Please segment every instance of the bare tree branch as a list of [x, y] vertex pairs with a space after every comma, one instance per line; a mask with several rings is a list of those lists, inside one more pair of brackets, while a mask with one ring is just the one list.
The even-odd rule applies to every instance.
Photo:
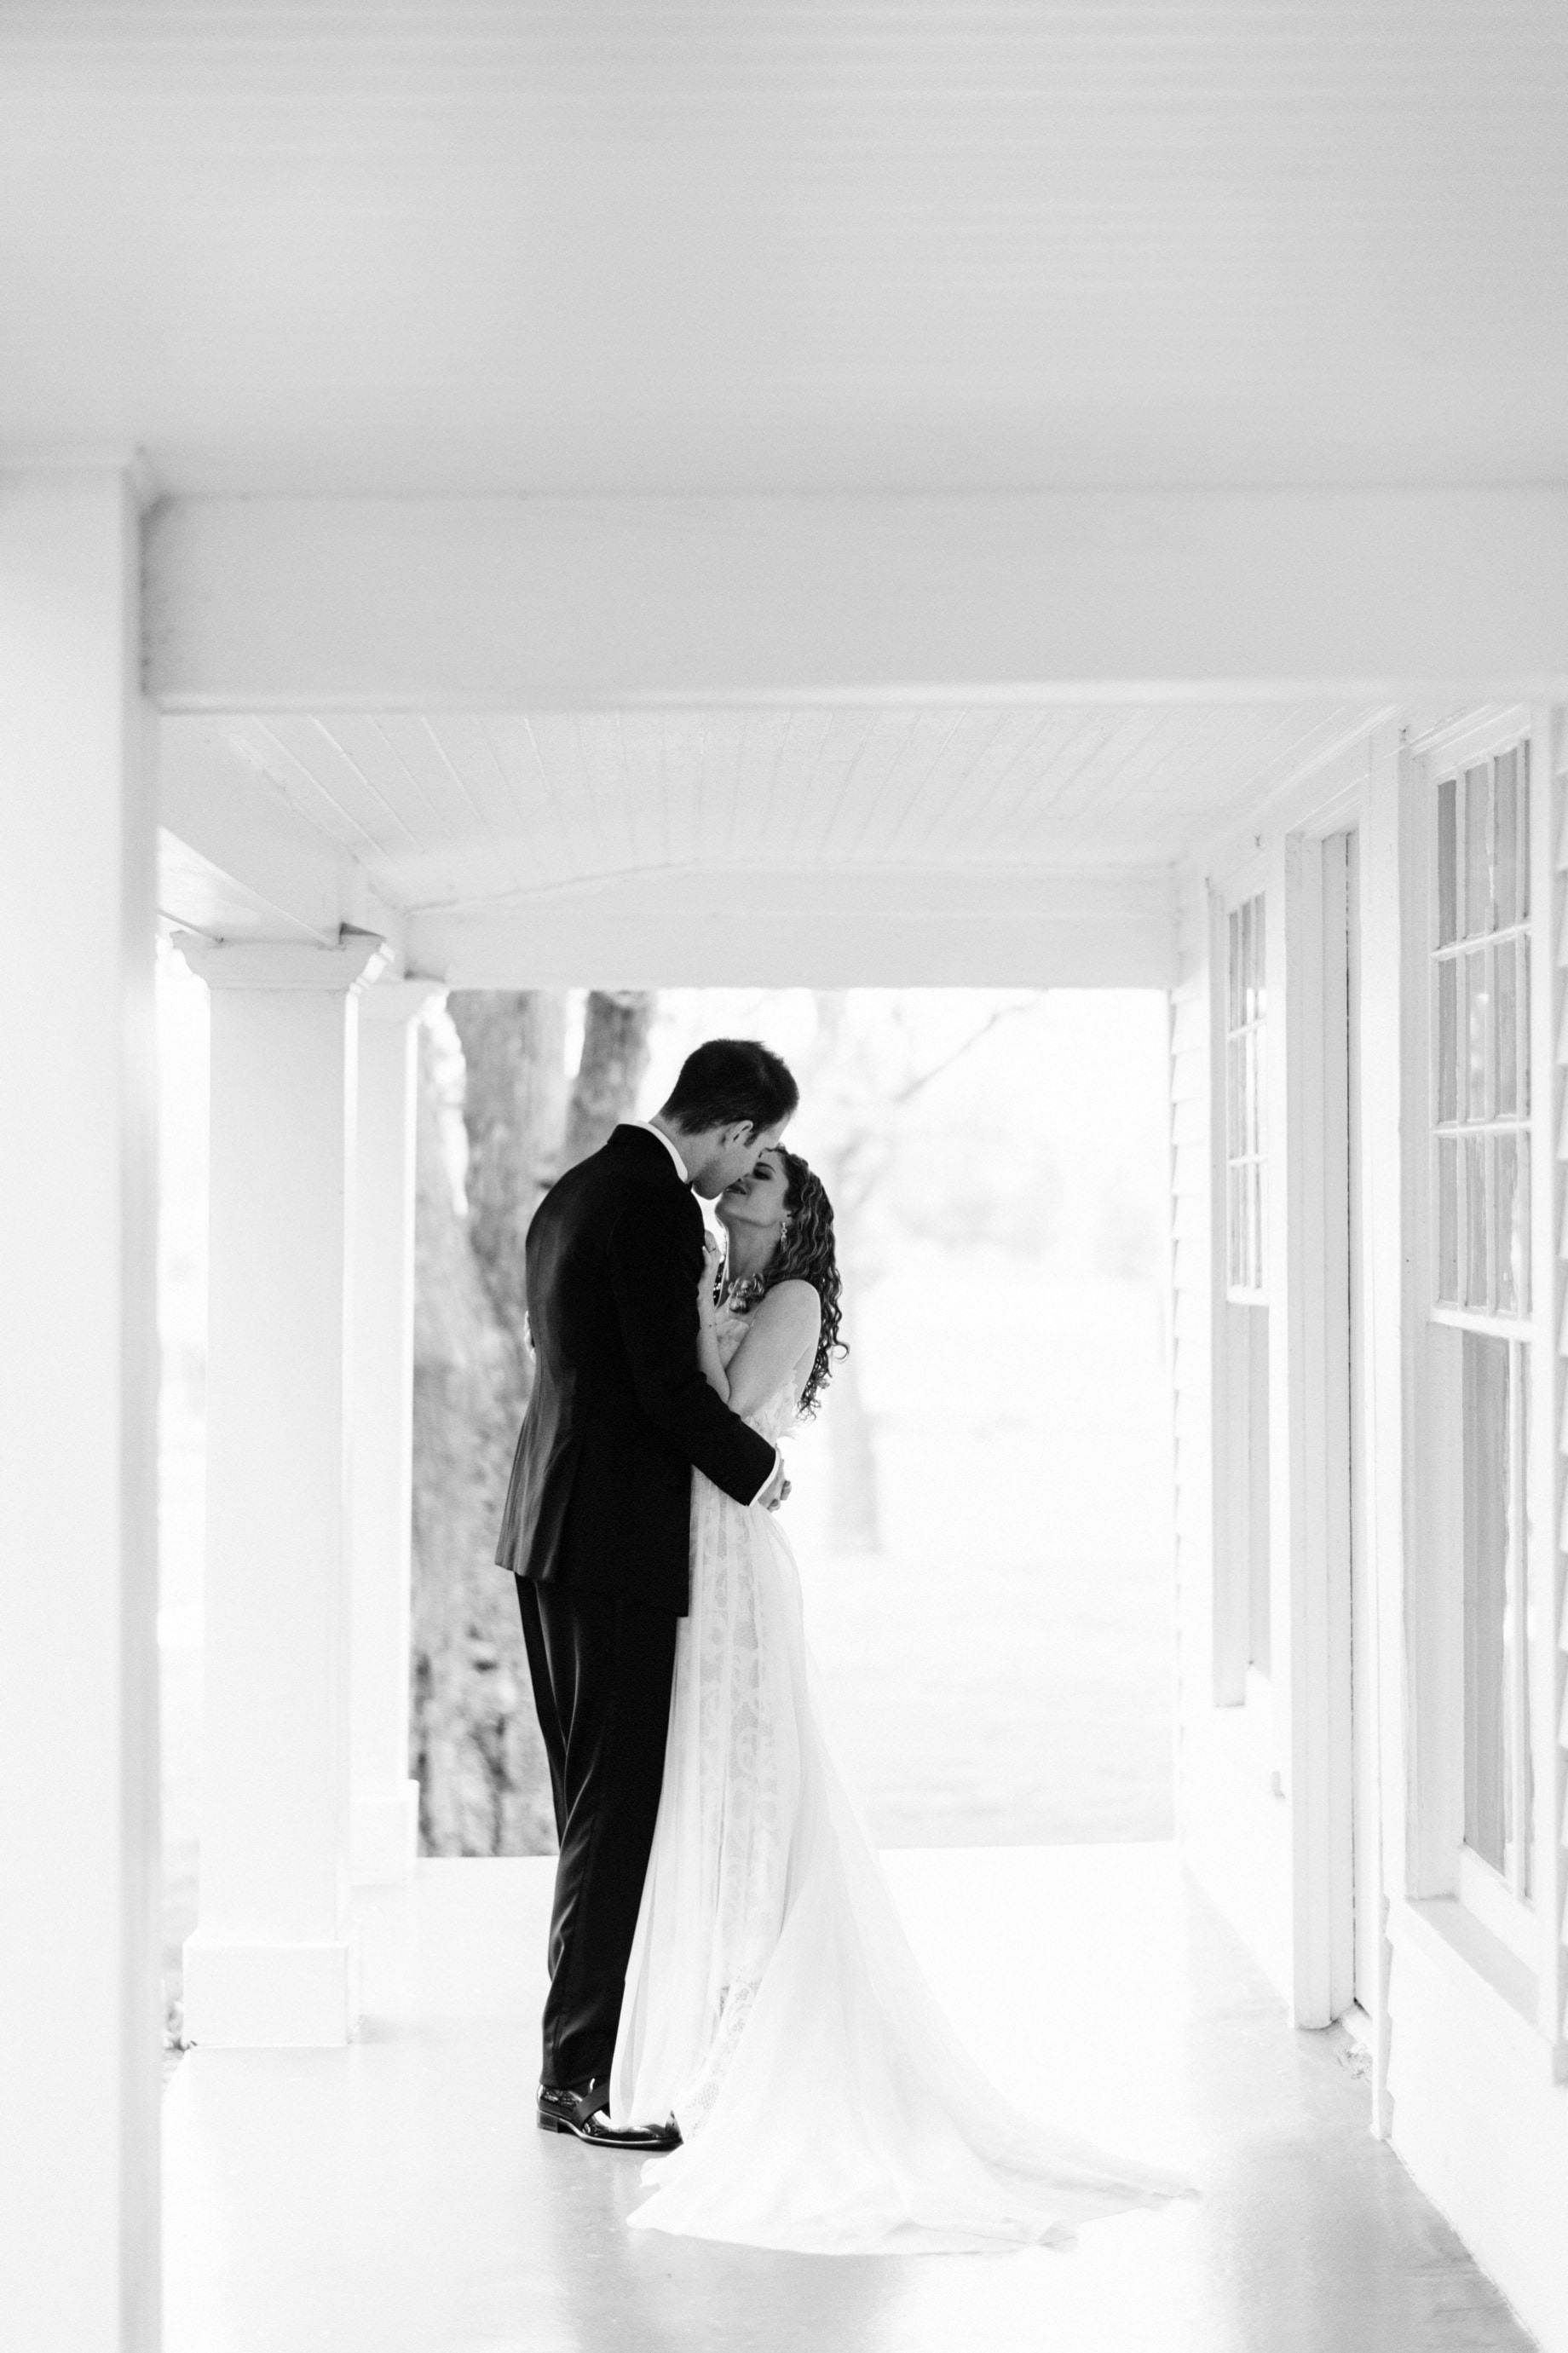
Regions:
[[914, 1077], [890, 1097], [891, 1106], [900, 1108], [939, 1076], [964, 1056], [1000, 1023], [1028, 1008], [1026, 1001], [994, 1009], [982, 1025], [950, 1052], [927, 1070]]

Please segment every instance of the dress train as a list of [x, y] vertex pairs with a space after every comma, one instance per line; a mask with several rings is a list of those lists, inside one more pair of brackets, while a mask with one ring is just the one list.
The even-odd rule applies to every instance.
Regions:
[[[1194, 2193], [1184, 2180], [1024, 2116], [980, 2076], [928, 1987], [910, 1946], [867, 1822], [834, 1753], [817, 1674], [805, 1645], [798, 1569], [775, 1516], [735, 1503], [694, 1473], [691, 1614], [680, 1624], [660, 1810], [628, 1970], [610, 2085], [616, 2122], [679, 2122], [683, 2145], [642, 2168], [651, 2196], [628, 2217], [633, 2227], [811, 2253], [974, 2252], [1070, 2242], [1086, 2221]], [[752, 1419], [771, 1438], [794, 1416], [793, 1394]]]

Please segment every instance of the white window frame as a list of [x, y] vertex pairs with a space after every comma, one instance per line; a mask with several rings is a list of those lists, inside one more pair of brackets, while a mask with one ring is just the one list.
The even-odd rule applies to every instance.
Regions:
[[[1241, 1370], [1233, 1360], [1232, 1308], [1268, 1312], [1269, 1303], [1267, 1208], [1258, 1289], [1230, 1284], [1229, 1169], [1231, 1132], [1228, 1089], [1230, 918], [1247, 901], [1268, 897], [1268, 861], [1260, 852], [1249, 851], [1245, 859], [1210, 881], [1211, 1044], [1211, 1144], [1214, 1173], [1211, 1227], [1215, 1453], [1215, 1617], [1213, 1631], [1213, 1685], [1215, 1705], [1239, 1708], [1246, 1720], [1246, 1740], [1260, 1771], [1279, 1794], [1272, 1678], [1252, 1662], [1256, 1635], [1252, 1552], [1259, 1499], [1264, 1529], [1268, 1527], [1270, 1497], [1253, 1493], [1255, 1469], [1244, 1440], [1245, 1417], [1238, 1415], [1232, 1384]], [[1266, 1105], [1261, 1137], [1265, 1161], [1268, 1144]], [[1265, 944], [1273, 926], [1273, 908], [1265, 914]], [[1268, 1034], [1267, 997], [1259, 1044]], [[1268, 1358], [1267, 1321], [1263, 1354]]]
[[[1222, 955], [1221, 1086], [1224, 1104], [1224, 1195], [1225, 1295], [1229, 1303], [1268, 1306], [1269, 1294], [1268, 1239], [1269, 1224], [1268, 1101], [1267, 1051], [1269, 1009], [1265, 978], [1263, 1012], [1233, 1029], [1230, 1018], [1232, 987], [1230, 940], [1232, 925], [1248, 906], [1261, 909], [1266, 944], [1269, 926], [1268, 895], [1260, 875], [1247, 888], [1226, 893], [1221, 927]], [[1254, 1247], [1258, 1274], [1256, 1284], [1232, 1281], [1231, 1175], [1234, 1168], [1257, 1166], [1258, 1220]], [[1233, 1045], [1251, 1043], [1249, 1060], [1257, 1092], [1255, 1108], [1258, 1139], [1256, 1151], [1234, 1153], [1230, 1073]]]
[[[1428, 795], [1438, 794], [1448, 780], [1456, 785], [1455, 936], [1446, 943], [1439, 940], [1439, 877], [1436, 860], [1430, 866], [1428, 1052], [1430, 1198], [1439, 1201], [1438, 1166], [1445, 1142], [1462, 1147], [1456, 1151], [1455, 1250], [1458, 1289], [1464, 1290], [1468, 1233], [1468, 1142], [1481, 1142], [1488, 1260], [1487, 1289], [1495, 1303], [1501, 1240], [1499, 1234], [1493, 1153], [1483, 1147], [1496, 1136], [1520, 1139], [1528, 1237], [1533, 1098], [1529, 1010], [1534, 993], [1530, 953], [1535, 915], [1528, 826], [1515, 850], [1524, 868], [1531, 911], [1523, 917], [1473, 935], [1464, 929], [1468, 878], [1468, 829], [1463, 814], [1468, 772], [1517, 749], [1526, 789], [1531, 784], [1531, 741], [1528, 730], [1485, 753], [1468, 746], [1460, 756], [1431, 763]], [[1455, 1045], [1462, 1037], [1466, 1007], [1465, 976], [1469, 959], [1480, 954], [1495, 976], [1497, 952], [1505, 947], [1516, 956], [1524, 985], [1515, 997], [1514, 1109], [1505, 1112], [1495, 1102], [1498, 1064], [1488, 1064], [1488, 1099], [1479, 1118], [1471, 1118], [1457, 1095], [1452, 1116], [1443, 1117], [1441, 1025], [1436, 1009], [1444, 968], [1453, 972]], [[1435, 1218], [1428, 1239], [1428, 1310], [1436, 1320], [1517, 1343], [1529, 1340], [1531, 1325], [1530, 1303], [1510, 1310], [1466, 1305], [1443, 1300], [1440, 1220]], [[1429, 808], [1434, 833], [1437, 823], [1436, 801]], [[1488, 995], [1497, 996], [1494, 977]]]
[[[1513, 1390], [1509, 1472], [1511, 1505], [1526, 1533], [1526, 1588], [1533, 1590], [1539, 1628], [1544, 1580], [1554, 1575], [1554, 1532], [1530, 1504], [1554, 1471], [1547, 1462], [1556, 1434], [1539, 1409], [1540, 1369], [1552, 1348], [1551, 1253], [1542, 1253], [1542, 1161], [1551, 1152], [1552, 1072], [1540, 1060], [1542, 955], [1551, 951], [1551, 875], [1539, 871], [1538, 846], [1543, 837], [1537, 799], [1547, 790], [1543, 762], [1533, 753], [1533, 713], [1518, 707], [1471, 716], [1462, 726], [1426, 737], [1418, 746], [1422, 849], [1421, 1018], [1425, 1026], [1419, 1164], [1421, 1301], [1427, 1324], [1500, 1337], [1510, 1345]], [[1503, 936], [1525, 939], [1530, 995], [1518, 1048], [1530, 1079], [1527, 1114], [1500, 1124], [1525, 1134], [1530, 1190], [1529, 1306], [1505, 1314], [1454, 1305], [1440, 1298], [1437, 1170], [1438, 1134], [1489, 1134], [1500, 1124], [1491, 1118], [1439, 1124], [1438, 963], [1462, 957], [1474, 944], [1465, 938], [1462, 855], [1455, 877], [1458, 939], [1446, 950], [1439, 940], [1438, 789], [1443, 779], [1516, 745], [1530, 744], [1530, 821], [1520, 847], [1529, 874], [1529, 913], [1524, 922], [1480, 936], [1488, 947]], [[1440, 1753], [1427, 1763], [1429, 1783], [1441, 1788], [1448, 1862], [1439, 1873], [1467, 1912], [1517, 1960], [1534, 1971], [1542, 1962], [1543, 1932], [1538, 1906], [1468, 1846], [1464, 1837], [1463, 1603], [1451, 1586], [1463, 1573], [1456, 1552], [1440, 1572], [1450, 1589], [1439, 1610], [1450, 1652], [1441, 1676], [1458, 1704], [1430, 1712]], [[1528, 1725], [1528, 1742], [1512, 1745], [1515, 1820], [1532, 1758], [1536, 1765], [1531, 1862], [1535, 1891], [1542, 1889], [1546, 1825], [1538, 1757], [1540, 1728], [1531, 1682], [1538, 1642], [1515, 1644], [1513, 1721]], [[1426, 1398], [1422, 1440], [1439, 1456], [1458, 1440], [1458, 1413], [1452, 1402], [1453, 1430], [1439, 1430], [1433, 1398]], [[1497, 1241], [1488, 1155], [1488, 1247], [1495, 1269]], [[1519, 1405], [1530, 1383], [1530, 1456], [1521, 1442]], [[1456, 982], [1457, 1018], [1462, 1014], [1462, 987]], [[1458, 1249], [1467, 1246], [1461, 1213]]]

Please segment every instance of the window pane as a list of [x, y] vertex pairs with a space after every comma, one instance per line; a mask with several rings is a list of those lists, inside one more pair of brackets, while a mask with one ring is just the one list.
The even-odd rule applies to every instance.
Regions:
[[1239, 1263], [1239, 1216], [1238, 1202], [1240, 1171], [1232, 1166], [1226, 1171], [1226, 1282], [1233, 1288], [1240, 1282]]
[[1254, 1050], [1252, 1070], [1253, 1099], [1253, 1121], [1256, 1149], [1260, 1156], [1267, 1152], [1267, 1032], [1260, 1024], [1252, 1033]]
[[1242, 981], [1240, 954], [1240, 910], [1231, 910], [1228, 918], [1227, 1006], [1227, 1029], [1234, 1030], [1240, 1027]]
[[1510, 1475], [1510, 1343], [1498, 1337], [1467, 1332], [1463, 1336], [1462, 1421], [1465, 1737], [1465, 1840], [1476, 1852], [1500, 1873], [1505, 1866], [1510, 1759], [1504, 1635], [1509, 1592], [1511, 1482]]
[[1490, 1305], [1488, 1269], [1488, 1229], [1484, 1138], [1480, 1136], [1465, 1137], [1466, 1244], [1464, 1304], [1485, 1312]]
[[1261, 1150], [1260, 1119], [1262, 1042], [1261, 1032], [1255, 1025], [1247, 1031], [1246, 1079], [1247, 1109], [1247, 1148], [1252, 1154]]
[[1518, 1094], [1520, 1113], [1527, 1118], [1531, 1110], [1530, 1013], [1530, 962], [1528, 939], [1521, 939], [1516, 945], [1515, 980], [1516, 1004], [1515, 1017], [1519, 1043]]
[[1518, 896], [1517, 920], [1527, 920], [1530, 913], [1530, 744], [1527, 740], [1519, 746], [1517, 831], [1518, 840], [1517, 885]]
[[1529, 1131], [1521, 1131], [1513, 1138], [1514, 1158], [1511, 1227], [1502, 1229], [1505, 1238], [1503, 1245], [1510, 1252], [1519, 1311], [1522, 1315], [1530, 1312], [1531, 1297], [1531, 1173]]
[[1245, 1385], [1244, 1442], [1247, 1455], [1244, 1473], [1248, 1572], [1248, 1662], [1265, 1677], [1270, 1672], [1270, 1513], [1268, 1426], [1268, 1324], [1266, 1306], [1253, 1305], [1233, 1311], [1240, 1319]]
[[1500, 929], [1516, 922], [1519, 842], [1518, 819], [1518, 752], [1512, 749], [1499, 755], [1493, 765], [1496, 925]]
[[1241, 912], [1241, 970], [1242, 990], [1239, 1011], [1240, 1019], [1244, 1022], [1253, 1019], [1253, 901], [1244, 902]]
[[1489, 1147], [1493, 1155], [1493, 1194], [1498, 1238], [1497, 1306], [1499, 1313], [1512, 1314], [1519, 1312], [1523, 1269], [1520, 1255], [1521, 1237], [1518, 1227], [1518, 1182], [1521, 1161], [1520, 1139], [1511, 1134], [1489, 1138]]
[[1253, 1162], [1248, 1165], [1246, 1174], [1248, 1196], [1249, 1281], [1252, 1288], [1260, 1290], [1263, 1282], [1260, 1194], [1261, 1188], [1261, 1173], [1259, 1164]]
[[1258, 1290], [1267, 1288], [1267, 1237], [1268, 1174], [1266, 1163], [1260, 1160], [1254, 1170], [1255, 1184], [1253, 1210], [1254, 1221], [1256, 1281]]
[[1514, 941], [1501, 941], [1494, 949], [1495, 1023], [1494, 1117], [1512, 1116], [1518, 1109], [1518, 1014], [1515, 980], [1516, 969], [1516, 949]]
[[1439, 961], [1436, 967], [1438, 1006], [1437, 1027], [1437, 1116], [1439, 1123], [1453, 1122], [1458, 1115], [1458, 1056], [1457, 1004], [1458, 960], [1449, 956]]
[[1457, 881], [1457, 778], [1449, 777], [1439, 782], [1437, 802], [1437, 858], [1438, 900], [1437, 937], [1439, 944], [1451, 943], [1457, 936], [1456, 888]]
[[1264, 903], [1260, 891], [1258, 899], [1253, 899], [1253, 1021], [1261, 1021], [1264, 1015]]
[[1489, 999], [1487, 983], [1487, 952], [1483, 949], [1469, 952], [1464, 959], [1466, 1002], [1467, 1068], [1465, 1117], [1483, 1120], [1487, 1115], [1487, 1073], [1490, 1056], [1489, 1033]]
[[1244, 1091], [1245, 1039], [1240, 1034], [1226, 1041], [1226, 1124], [1227, 1156], [1234, 1159], [1245, 1149], [1244, 1128]]
[[1459, 1305], [1458, 1271], [1458, 1236], [1459, 1229], [1458, 1189], [1460, 1142], [1456, 1138], [1439, 1138], [1436, 1146], [1438, 1258], [1437, 1262], [1437, 1294], [1441, 1304]]
[[1490, 880], [1488, 844], [1489, 765], [1483, 765], [1466, 770], [1464, 797], [1466, 934], [1473, 937], [1492, 928]]

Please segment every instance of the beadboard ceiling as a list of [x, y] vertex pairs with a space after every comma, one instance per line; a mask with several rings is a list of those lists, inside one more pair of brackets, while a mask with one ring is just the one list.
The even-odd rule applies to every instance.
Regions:
[[1376, 713], [1353, 707], [1142, 705], [1119, 707], [680, 710], [421, 716], [408, 714], [164, 721], [166, 759], [219, 797], [237, 776], [259, 782], [312, 831], [348, 853], [384, 903], [398, 910], [480, 908], [584, 881], [692, 869], [851, 872], [905, 868], [1002, 871], [1163, 867], [1237, 810], [1364, 732]]
[[163, 489], [363, 491], [954, 489], [1229, 483], [1533, 482], [1568, 479], [1568, 34], [1556, 0], [10, 0], [0, 15], [0, 447], [141, 445]]

